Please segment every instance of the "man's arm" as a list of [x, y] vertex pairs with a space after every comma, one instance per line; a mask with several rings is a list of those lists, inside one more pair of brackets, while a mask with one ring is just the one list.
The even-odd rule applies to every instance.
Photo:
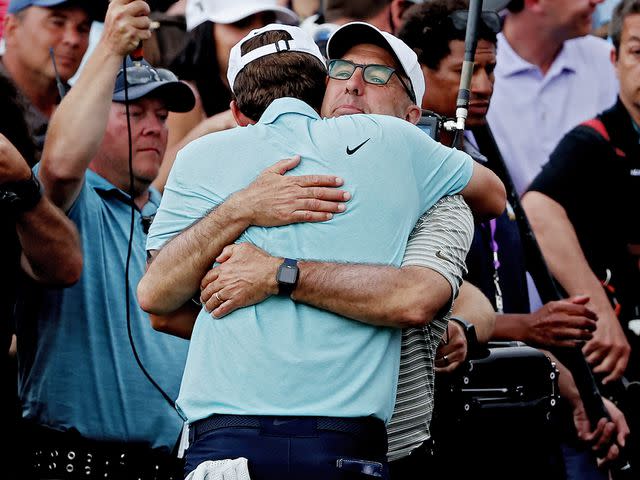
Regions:
[[[409, 241], [401, 268], [376, 265], [343, 264], [306, 261], [298, 261], [300, 274], [297, 286], [292, 295], [292, 299], [360, 321], [374, 325], [400, 327], [423, 326], [449, 306], [461, 281], [466, 253], [470, 245], [473, 229], [471, 213], [460, 197], [446, 197], [422, 217]], [[282, 260], [248, 244], [229, 245], [216, 260], [221, 263], [208, 272], [202, 282], [202, 301], [215, 317], [221, 317], [238, 308], [258, 303], [269, 296], [277, 293], [276, 272]]]
[[268, 227], [305, 221], [314, 222], [331, 220], [333, 214], [345, 211], [350, 194], [334, 187], [342, 186], [342, 180], [336, 176], [326, 175], [284, 176], [286, 172], [296, 167], [301, 160], [297, 156], [290, 159], [281, 160], [261, 173], [248, 187], [233, 194], [214, 210], [170, 241], [159, 251], [150, 253], [155, 258], [138, 285], [137, 296], [142, 309], [158, 316], [169, 314], [188, 302], [199, 290], [201, 280], [225, 246], [231, 244], [251, 225]]
[[[82, 254], [77, 230], [70, 220], [46, 198], [41, 198], [33, 208], [16, 216], [16, 228], [22, 250], [22, 267], [32, 278], [43, 283], [67, 286], [76, 282], [80, 277], [82, 266]], [[31, 177], [32, 172], [27, 163], [17, 150], [4, 135], [0, 134], [0, 183], [25, 181]]]
[[481, 290], [469, 282], [465, 281], [462, 285], [459, 295], [454, 304], [451, 314], [454, 317], [458, 317], [467, 320], [475, 326], [476, 336], [479, 343], [487, 343], [492, 337], [495, 328], [496, 320], [496, 314], [488, 298], [483, 294]]
[[150, 321], [153, 329], [188, 340], [191, 336], [197, 318], [202, 306], [191, 301], [186, 303], [178, 309], [166, 315], [161, 315], [149, 314]]
[[[490, 302], [479, 289], [465, 280], [460, 289], [460, 293], [453, 306], [451, 316], [461, 319], [473, 324], [476, 332], [476, 337], [479, 343], [485, 343], [489, 341], [494, 329], [496, 315]], [[437, 372], [452, 372], [466, 360], [468, 352], [468, 345], [465, 332], [459, 323], [450, 319], [447, 324], [447, 331], [445, 335], [449, 338], [446, 342], [442, 341], [437, 348], [435, 362]]]
[[596, 314], [586, 306], [590, 297], [584, 296], [577, 296], [566, 299], [549, 302], [534, 312], [527, 314], [501, 314], [497, 316], [495, 330], [493, 338], [497, 340], [517, 340], [531, 345], [550, 348], [555, 347], [575, 347], [582, 346], [593, 337], [593, 332], [597, 326], [596, 322], [597, 318]]
[[471, 179], [464, 189], [460, 192], [478, 220], [484, 220], [496, 217], [502, 214], [506, 207], [506, 193], [505, 186], [495, 173], [477, 162], [474, 162], [473, 169], [473, 175]]
[[598, 316], [597, 328], [583, 350], [590, 364], [595, 365], [593, 372], [607, 374], [602, 383], [619, 378], [625, 370], [630, 354], [630, 347], [620, 324], [600, 283], [590, 268], [581, 248], [575, 231], [564, 209], [558, 202], [539, 192], [532, 191], [525, 194], [522, 203], [552, 274], [570, 295], [588, 295], [590, 302], [586, 304]]
[[125, 55], [136, 48], [140, 41], [149, 38], [149, 8], [145, 1], [114, 0], [110, 3], [105, 20], [105, 27], [101, 39], [87, 62], [76, 83], [58, 107], [50, 123], [43, 152], [39, 174], [48, 196], [64, 211], [68, 211], [77, 197], [83, 185], [85, 173], [102, 140], [106, 128], [112, 101], [112, 94], [116, 76]]

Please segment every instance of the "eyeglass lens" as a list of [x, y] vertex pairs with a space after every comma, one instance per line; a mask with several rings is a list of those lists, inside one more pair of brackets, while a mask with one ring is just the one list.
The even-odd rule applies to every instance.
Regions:
[[365, 82], [377, 85], [383, 85], [387, 83], [394, 72], [393, 68], [382, 65], [371, 64], [367, 65], [358, 64], [345, 60], [332, 60], [329, 64], [329, 76], [333, 78], [346, 80], [350, 78], [358, 67], [363, 68], [363, 78]]

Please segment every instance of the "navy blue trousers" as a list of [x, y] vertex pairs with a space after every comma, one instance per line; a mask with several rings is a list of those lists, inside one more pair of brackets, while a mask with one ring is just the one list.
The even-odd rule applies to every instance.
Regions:
[[209, 460], [234, 459], [242, 456], [248, 459], [251, 480], [333, 480], [364, 479], [377, 478], [388, 479], [388, 466], [386, 462], [387, 439], [384, 422], [374, 419], [343, 419], [347, 424], [343, 425], [340, 419], [333, 418], [326, 422], [327, 417], [305, 417], [241, 416], [222, 415], [209, 418], [226, 419], [210, 428], [200, 428], [205, 420], [190, 428], [190, 445], [186, 452], [185, 476], [203, 462]]

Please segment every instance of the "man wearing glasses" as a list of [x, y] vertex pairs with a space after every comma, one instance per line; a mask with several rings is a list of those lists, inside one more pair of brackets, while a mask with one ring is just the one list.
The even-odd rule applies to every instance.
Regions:
[[[41, 292], [22, 291], [23, 303], [18, 322], [22, 415], [25, 421], [23, 448], [27, 463], [21, 473], [28, 478], [159, 478], [177, 478], [181, 467], [172, 455], [183, 423], [171, 400], [176, 397], [186, 355], [187, 342], [152, 331], [146, 314], [135, 304], [135, 287], [144, 270], [146, 234], [140, 218], [152, 214], [159, 203], [159, 193], [149, 186], [158, 172], [167, 141], [167, 111], [187, 112], [195, 105], [192, 91], [169, 71], [155, 70], [147, 62], [128, 62], [123, 71], [123, 57], [149, 36], [148, 6], [142, 1], [112, 0], [107, 14], [104, 33], [76, 84], [61, 103], [53, 117], [38, 174], [47, 195], [79, 227], [85, 262], [80, 280], [68, 289], [43, 288]], [[131, 130], [131, 146], [128, 141], [128, 124]], [[128, 113], [124, 100], [128, 96]]]
[[[414, 128], [389, 116], [351, 117], [323, 121], [305, 105], [290, 98], [278, 99], [258, 110], [246, 103], [246, 92], [263, 89], [270, 69], [281, 78], [286, 71], [292, 78], [275, 82], [271, 95], [287, 96], [288, 90], [308, 81], [309, 72], [316, 71], [315, 89], [323, 90], [325, 76], [319, 51], [307, 57], [304, 75], [295, 74], [287, 59], [313, 41], [299, 30], [274, 25], [272, 31], [256, 31], [253, 46], [237, 45], [229, 75], [238, 103], [231, 106], [240, 124], [257, 123], [250, 129], [238, 129], [194, 143], [183, 152], [170, 176], [161, 207], [150, 232], [149, 249], [157, 248], [209, 211], [211, 207], [245, 184], [268, 158], [301, 152], [300, 174], [328, 170], [342, 176], [355, 194], [344, 212], [324, 225], [304, 223], [276, 229], [250, 228], [240, 237], [281, 257], [272, 257], [262, 267], [266, 290], [258, 293], [255, 307], [236, 310], [232, 306], [235, 290], [230, 284], [212, 293], [218, 308], [227, 301], [227, 318], [214, 322], [203, 310], [195, 327], [190, 355], [178, 403], [190, 421], [191, 446], [187, 452], [187, 471], [205, 460], [248, 455], [252, 478], [266, 478], [276, 472], [286, 478], [337, 478], [341, 469], [363, 472], [385, 463], [386, 443], [382, 421], [387, 421], [392, 411], [401, 338], [397, 329], [382, 328], [393, 323], [379, 311], [366, 318], [370, 324], [349, 321], [368, 304], [389, 300], [401, 311], [404, 295], [418, 294], [417, 288], [388, 292], [383, 288], [363, 290], [363, 282], [369, 286], [369, 273], [381, 267], [390, 276], [397, 277], [398, 268], [361, 265], [354, 272], [353, 265], [325, 264], [326, 273], [342, 286], [324, 298], [340, 316], [287, 299], [305, 280], [305, 276], [313, 271], [313, 262], [296, 262], [282, 257], [385, 263], [399, 264], [409, 231], [426, 206], [420, 201], [397, 201], [413, 190], [412, 184], [442, 175], [449, 161], [436, 169], [429, 165], [443, 153], [452, 161], [458, 155], [449, 150], [433, 151], [434, 143]], [[401, 115], [417, 119], [420, 113], [394, 68], [367, 66], [396, 64], [386, 49], [371, 45], [388, 54], [366, 64], [365, 80], [355, 65], [339, 64], [343, 78], [352, 70], [352, 79], [339, 82], [333, 94], [337, 107], [354, 112], [371, 112], [368, 100], [343, 98], [345, 90], [362, 90], [375, 81], [371, 104], [381, 102], [380, 89], [392, 91]], [[228, 205], [247, 208], [229, 199], [178, 239], [169, 243], [150, 267], [147, 275], [168, 278], [160, 256], [186, 245], [188, 237], [197, 241], [187, 249], [208, 254], [217, 231], [213, 219], [229, 212]], [[287, 459], [269, 436], [283, 437], [297, 451], [306, 432], [320, 440], [308, 441], [301, 457]], [[414, 56], [404, 45], [410, 79], [423, 88], [422, 78]], [[443, 298], [435, 310], [446, 304], [452, 292], [445, 279], [433, 283], [434, 295]], [[138, 297], [145, 308], [154, 307], [156, 291], [143, 282]], [[232, 445], [223, 438], [235, 425], [256, 433], [237, 435], [243, 442]], [[232, 168], [224, 154], [229, 145], [242, 157]], [[239, 251], [254, 250], [249, 245], [237, 245], [221, 255], [233, 256]], [[260, 83], [253, 88], [252, 61], [260, 71]], [[388, 39], [376, 30], [369, 40], [384, 44]], [[283, 273], [286, 269], [299, 271], [300, 283]], [[194, 265], [189, 251], [175, 257]], [[294, 38], [270, 37], [266, 34], [287, 32]], [[407, 159], [417, 170], [405, 177]], [[276, 449], [275, 460], [266, 460], [264, 452]], [[216, 160], [206, 153], [215, 148], [222, 159]], [[256, 146], [248, 147], [252, 135], [262, 140]], [[382, 189], [392, 189], [380, 206]], [[353, 429], [354, 437], [347, 441], [344, 429]], [[195, 268], [210, 266], [211, 256]], [[190, 278], [189, 297], [197, 287]], [[419, 188], [419, 198], [432, 188]], [[314, 92], [314, 107], [321, 106]], [[288, 94], [308, 98], [293, 90]], [[258, 146], [261, 155], [250, 154]], [[345, 289], [353, 301], [345, 301]], [[223, 454], [211, 454], [220, 447]], [[353, 57], [352, 63], [365, 63]]]

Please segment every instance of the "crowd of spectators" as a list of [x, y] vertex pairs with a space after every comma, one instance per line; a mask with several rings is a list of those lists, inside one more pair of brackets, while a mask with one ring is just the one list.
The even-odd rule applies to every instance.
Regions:
[[[203, 479], [215, 474], [236, 478], [422, 478], [444, 469], [454, 478], [606, 479], [633, 468], [640, 378], [640, 226], [635, 209], [640, 203], [640, 0], [483, 0], [472, 67], [465, 62], [470, 0], [95, 0], [0, 0], [0, 223], [5, 270], [0, 291], [3, 390], [9, 403], [2, 416], [9, 440], [8, 478], [60, 479], [75, 478]], [[483, 408], [461, 420], [437, 389], [450, 390], [472, 363], [507, 345], [546, 359], [555, 373], [547, 382], [553, 390], [540, 418], [525, 406], [532, 372], [518, 374], [520, 389], [497, 410], [492, 431], [478, 431]], [[593, 418], [578, 375], [560, 360], [564, 351], [578, 352], [590, 366], [603, 409]], [[471, 67], [464, 131], [455, 131], [460, 78]], [[558, 297], [548, 298], [538, 271], [529, 267], [542, 260]]]

